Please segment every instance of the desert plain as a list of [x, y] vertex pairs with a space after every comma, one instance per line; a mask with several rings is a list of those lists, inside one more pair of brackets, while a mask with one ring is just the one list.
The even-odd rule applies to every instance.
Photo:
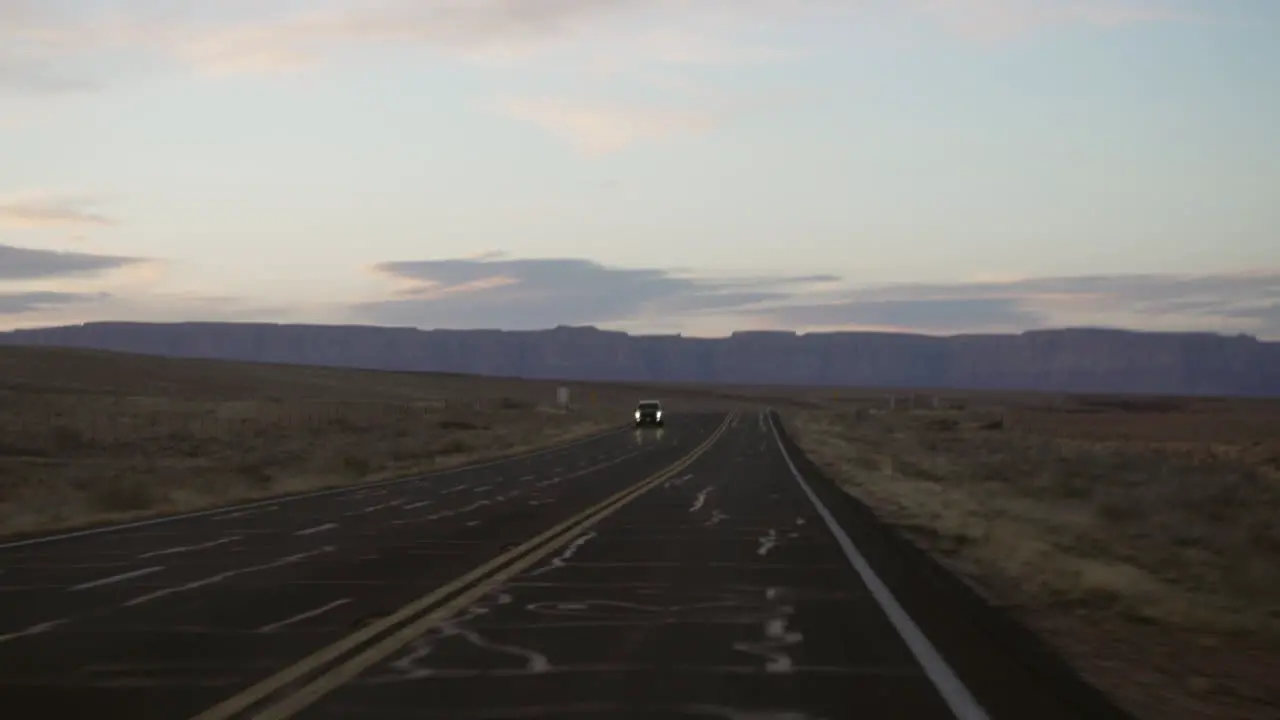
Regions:
[[[916, 389], [728, 387], [531, 380], [161, 358], [86, 350], [0, 347], [0, 535], [16, 537], [217, 507], [275, 496], [413, 475], [512, 454], [624, 427], [637, 399], [661, 398], [674, 419], [685, 409], [778, 408], [791, 434], [827, 476], [997, 604], [1047, 639], [1081, 674], [1143, 720], [1264, 720], [1280, 714], [1280, 399], [1131, 397]], [[557, 405], [559, 387], [570, 388], [570, 407]]]

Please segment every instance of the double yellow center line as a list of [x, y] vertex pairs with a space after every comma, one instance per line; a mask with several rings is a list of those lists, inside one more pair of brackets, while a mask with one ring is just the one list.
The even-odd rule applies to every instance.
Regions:
[[[731, 413], [707, 439], [674, 464], [576, 515], [377, 621], [320, 650], [195, 716], [192, 720], [228, 720], [286, 688], [313, 676], [309, 682], [284, 696], [254, 716], [256, 720], [280, 720], [291, 717], [479, 599], [551, 553], [566, 545], [583, 532], [691, 464], [711, 447], [730, 426]], [[349, 654], [376, 637], [398, 627], [396, 631], [354, 655]], [[446, 603], [442, 601], [469, 587]]]

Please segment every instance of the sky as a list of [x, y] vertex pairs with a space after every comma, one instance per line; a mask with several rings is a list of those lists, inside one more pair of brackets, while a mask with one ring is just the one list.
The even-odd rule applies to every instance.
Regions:
[[519, 329], [585, 324], [633, 332], [723, 336], [735, 330], [887, 330], [949, 335], [1081, 326], [1244, 333], [1280, 341], [1280, 4], [1269, 0], [416, 0], [0, 0], [0, 330], [105, 320], [209, 320]]

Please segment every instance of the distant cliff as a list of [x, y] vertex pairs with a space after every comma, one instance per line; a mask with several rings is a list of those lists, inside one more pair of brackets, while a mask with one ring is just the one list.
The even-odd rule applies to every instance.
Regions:
[[69, 346], [179, 357], [195, 357], [397, 370], [456, 372], [538, 378], [679, 381], [749, 384], [907, 387], [1280, 396], [1280, 344], [1248, 337], [1193, 333], [1152, 333], [1083, 329], [1035, 331], [1014, 335], [979, 335], [940, 337], [887, 333], [828, 333], [748, 332], [715, 339], [672, 336], [636, 336], [588, 327], [561, 327], [544, 331], [450, 330], [425, 331], [408, 328], [218, 323], [96, 323], [0, 333], [0, 344]]

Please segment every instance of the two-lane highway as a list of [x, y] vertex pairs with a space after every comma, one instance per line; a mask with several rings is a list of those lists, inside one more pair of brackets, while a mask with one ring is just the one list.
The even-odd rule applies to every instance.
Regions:
[[14, 707], [16, 702], [62, 716], [187, 718], [254, 680], [416, 599], [600, 500], [672, 464], [714, 431], [723, 417], [701, 415], [657, 433], [620, 432], [525, 457], [399, 482], [284, 500], [106, 531], [0, 544], [0, 707]]
[[961, 613], [919, 593], [908, 606], [927, 610], [927, 631], [917, 624], [845, 532], [858, 519], [840, 509], [840, 492], [811, 484], [798, 469], [768, 412], [682, 416], [662, 431], [628, 431], [527, 457], [423, 479], [248, 507], [168, 522], [0, 549], [0, 707], [29, 707], [60, 716], [215, 720], [307, 718], [701, 718], [793, 720], [859, 718], [988, 720], [1115, 717], [1082, 711], [1058, 685]]
[[649, 718], [659, 717], [778, 718], [951, 718], [970, 709], [964, 701], [943, 696], [847, 562], [831, 532], [789, 472], [764, 414], [736, 416], [724, 436], [698, 459], [575, 538], [551, 556], [488, 590], [477, 602], [399, 646], [354, 665], [355, 677], [339, 668], [297, 693], [310, 703], [285, 700], [264, 717], [447, 718]]

